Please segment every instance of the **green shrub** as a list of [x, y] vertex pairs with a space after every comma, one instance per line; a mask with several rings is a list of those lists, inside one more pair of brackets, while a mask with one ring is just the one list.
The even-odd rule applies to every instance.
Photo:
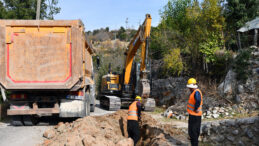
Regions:
[[251, 71], [249, 69], [249, 64], [250, 66], [249, 60], [251, 57], [251, 55], [252, 49], [248, 48], [250, 49], [245, 49], [240, 51], [240, 52], [237, 56], [234, 63], [234, 70], [237, 74], [237, 80], [242, 80], [240, 81], [245, 82], [248, 78], [248, 77], [251, 73]]
[[163, 58], [164, 63], [163, 70], [165, 71], [163, 71], [166, 76], [168, 75], [173, 76], [173, 75], [177, 75], [179, 76], [184, 69], [184, 64], [183, 64], [180, 52], [180, 49], [176, 48], [178, 49], [171, 49], [173, 50], [169, 52], [171, 53], [166, 54], [165, 56], [164, 54], [164, 60]]

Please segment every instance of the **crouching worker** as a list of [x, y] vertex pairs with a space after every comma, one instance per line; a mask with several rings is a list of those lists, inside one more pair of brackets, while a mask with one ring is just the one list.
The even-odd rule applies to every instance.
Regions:
[[133, 139], [134, 143], [134, 145], [136, 145], [140, 138], [140, 132], [138, 120], [139, 122], [141, 119], [141, 102], [142, 100], [140, 96], [138, 96], [134, 99], [136, 100], [129, 106], [127, 122], [127, 129], [129, 137]]

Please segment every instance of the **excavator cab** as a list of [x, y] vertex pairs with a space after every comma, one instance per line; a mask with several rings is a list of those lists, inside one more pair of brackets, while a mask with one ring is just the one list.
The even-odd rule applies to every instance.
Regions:
[[120, 75], [111, 73], [108, 74], [103, 76], [102, 79], [102, 83], [101, 92], [107, 94], [118, 94], [121, 89], [121, 87], [119, 81]]

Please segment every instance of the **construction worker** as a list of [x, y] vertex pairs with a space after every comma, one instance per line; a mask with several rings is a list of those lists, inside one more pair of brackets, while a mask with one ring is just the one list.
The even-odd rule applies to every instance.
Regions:
[[189, 114], [188, 129], [188, 133], [190, 137], [191, 143], [192, 146], [198, 146], [198, 140], [200, 133], [201, 122], [202, 110], [203, 99], [202, 96], [202, 92], [198, 89], [197, 82], [194, 78], [190, 78], [187, 83], [187, 88], [189, 88], [191, 93], [189, 97], [188, 103], [187, 106], [187, 111]]
[[129, 107], [127, 121], [127, 129], [129, 137], [133, 139], [134, 143], [135, 146], [140, 138], [140, 134], [139, 123], [138, 123], [141, 119], [141, 104], [142, 100], [140, 96], [136, 96], [135, 100]]

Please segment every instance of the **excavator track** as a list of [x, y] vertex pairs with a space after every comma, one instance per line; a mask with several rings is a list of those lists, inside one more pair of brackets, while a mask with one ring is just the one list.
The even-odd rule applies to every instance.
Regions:
[[121, 99], [119, 97], [115, 96], [111, 96], [103, 95], [105, 96], [101, 96], [100, 101], [101, 108], [102, 107], [108, 109], [110, 111], [116, 111], [120, 109], [121, 107]]

